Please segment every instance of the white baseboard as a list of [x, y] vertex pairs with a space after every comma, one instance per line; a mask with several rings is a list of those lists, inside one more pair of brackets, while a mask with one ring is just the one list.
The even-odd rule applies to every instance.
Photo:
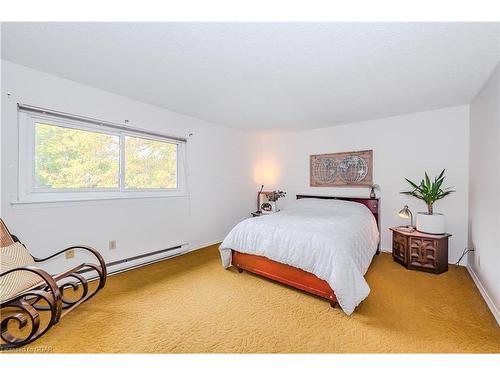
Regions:
[[480, 292], [483, 298], [494, 316], [496, 320], [498, 325], [500, 326], [500, 311], [495, 305], [493, 301], [482, 284], [479, 278], [474, 271], [473, 268], [468, 265], [466, 267], [473, 280]]
[[209, 241], [193, 245], [188, 247], [188, 249], [185, 253], [189, 252], [199, 250], [204, 248], [207, 247], [221, 243], [224, 240], [222, 239], [216, 239], [218, 240]]

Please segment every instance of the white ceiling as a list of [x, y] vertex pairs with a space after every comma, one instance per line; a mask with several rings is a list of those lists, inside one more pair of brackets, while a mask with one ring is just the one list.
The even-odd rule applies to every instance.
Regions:
[[59, 76], [213, 122], [245, 129], [309, 129], [470, 103], [499, 60], [498, 43], [498, 24], [462, 23], [3, 23], [2, 28], [2, 58]]

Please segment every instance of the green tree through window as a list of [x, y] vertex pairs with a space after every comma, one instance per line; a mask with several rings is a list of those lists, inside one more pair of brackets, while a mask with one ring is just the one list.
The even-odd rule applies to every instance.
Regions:
[[125, 187], [133, 189], [177, 188], [177, 146], [176, 144], [128, 136], [125, 139]]
[[41, 123], [35, 123], [35, 157], [34, 164], [35, 188], [56, 189], [120, 189], [120, 153], [124, 152], [124, 178], [122, 190], [151, 189], [172, 189], [178, 187], [177, 174], [177, 157], [178, 145], [174, 143], [131, 136], [127, 135], [123, 137], [124, 145], [120, 145], [120, 136], [116, 134], [108, 134]]
[[39, 188], [87, 188], [102, 189], [119, 187], [119, 136], [37, 123], [35, 129], [35, 186]]

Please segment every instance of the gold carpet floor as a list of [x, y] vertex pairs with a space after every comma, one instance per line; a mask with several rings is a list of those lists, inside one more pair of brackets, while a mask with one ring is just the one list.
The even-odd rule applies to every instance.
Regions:
[[393, 261], [391, 255], [383, 253], [375, 257], [366, 276], [372, 292], [349, 318], [339, 309], [332, 309], [327, 301], [248, 273], [238, 274], [234, 269], [226, 270], [222, 268], [216, 245], [195, 252], [131, 271], [109, 277], [106, 287], [97, 296], [66, 316], [43, 337], [24, 350], [36, 351], [38, 346], [45, 351], [57, 353], [350, 353], [417, 353], [500, 352], [500, 329], [465, 268], [452, 266], [448, 273], [436, 275], [407, 270]]

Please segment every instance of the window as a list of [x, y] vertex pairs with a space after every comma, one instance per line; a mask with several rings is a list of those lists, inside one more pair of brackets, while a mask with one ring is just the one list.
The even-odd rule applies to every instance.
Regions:
[[19, 201], [32, 201], [37, 202], [67, 200], [96, 199], [180, 195], [184, 195], [183, 167], [183, 159], [185, 141], [116, 126], [100, 125], [93, 122], [29, 111], [20, 110], [20, 162]]
[[106, 189], [119, 187], [119, 167], [120, 137], [118, 136], [83, 130], [67, 128], [55, 125], [42, 123], [35, 123], [35, 132], [34, 172], [35, 176], [34, 189]]
[[169, 189], [177, 187], [177, 146], [176, 144], [147, 139], [137, 137], [125, 136], [125, 187], [129, 189]]

